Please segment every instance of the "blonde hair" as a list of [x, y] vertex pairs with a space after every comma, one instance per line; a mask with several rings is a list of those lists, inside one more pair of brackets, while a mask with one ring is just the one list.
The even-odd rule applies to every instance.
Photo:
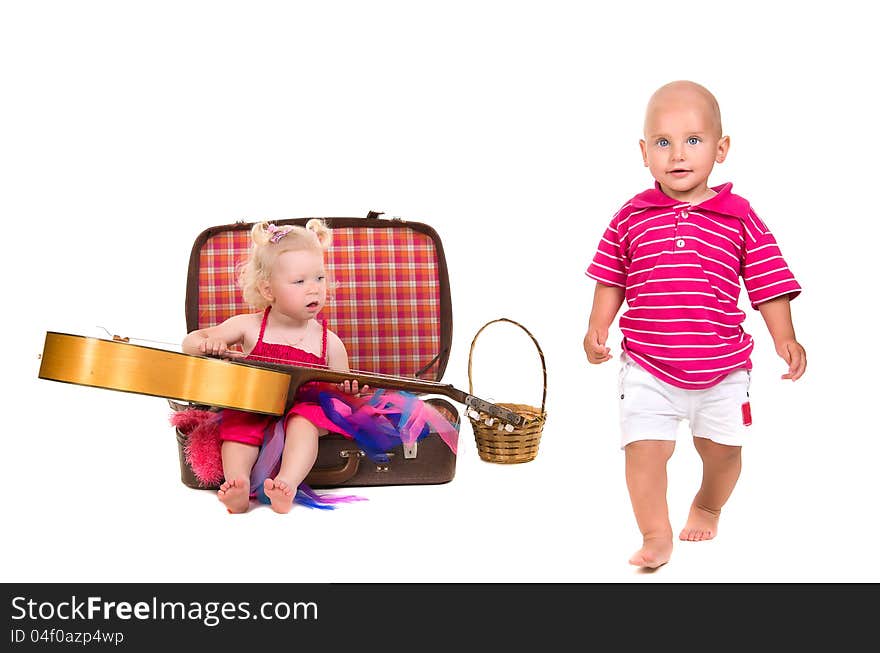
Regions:
[[332, 240], [331, 231], [323, 220], [313, 218], [306, 223], [305, 227], [297, 225], [277, 225], [265, 221], [254, 224], [251, 230], [251, 247], [249, 257], [238, 269], [238, 280], [245, 302], [259, 310], [266, 308], [269, 304], [260, 291], [261, 283], [268, 281], [275, 262], [280, 254], [290, 251], [315, 251], [323, 253], [330, 247]]

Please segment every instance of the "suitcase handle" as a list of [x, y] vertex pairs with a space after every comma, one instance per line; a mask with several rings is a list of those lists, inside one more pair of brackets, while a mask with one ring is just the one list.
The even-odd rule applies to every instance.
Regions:
[[316, 486], [325, 486], [342, 484], [353, 478], [357, 473], [359, 468], [360, 458], [364, 455], [359, 449], [347, 449], [340, 452], [340, 456], [344, 459], [342, 463], [337, 465], [322, 467], [313, 467], [303, 481], [305, 484]]

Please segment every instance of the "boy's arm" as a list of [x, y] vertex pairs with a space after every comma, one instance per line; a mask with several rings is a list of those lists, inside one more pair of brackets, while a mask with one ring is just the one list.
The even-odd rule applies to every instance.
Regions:
[[806, 367], [806, 354], [803, 346], [798, 343], [796, 339], [790, 311], [790, 300], [788, 295], [784, 295], [759, 304], [758, 309], [761, 313], [770, 334], [773, 339], [777, 353], [790, 366], [787, 374], [782, 375], [782, 379], [796, 380], [804, 374]]
[[598, 364], [611, 359], [610, 348], [605, 346], [609, 328], [613, 321], [625, 298], [625, 288], [607, 285], [597, 281], [595, 289], [592, 308], [587, 332], [584, 338], [583, 344], [589, 363]]

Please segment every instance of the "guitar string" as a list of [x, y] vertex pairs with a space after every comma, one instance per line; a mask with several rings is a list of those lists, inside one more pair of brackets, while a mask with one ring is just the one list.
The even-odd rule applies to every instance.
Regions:
[[122, 341], [134, 340], [140, 342], [145, 342], [157, 344], [169, 345], [177, 348], [181, 348], [181, 344], [178, 342], [173, 342], [150, 339], [134, 337], [124, 337], [112, 334], [108, 329], [100, 325], [96, 325], [96, 328], [102, 329], [109, 336], [114, 340], [124, 339]]
[[285, 367], [302, 367], [333, 372], [343, 375], [349, 374], [375, 377], [380, 379], [410, 381], [441, 387], [447, 385], [439, 382], [427, 380], [416, 377], [403, 377], [364, 370], [353, 369], [345, 370], [334, 369], [326, 365], [303, 362], [298, 362], [294, 365], [287, 360], [261, 356], [254, 359], [235, 358], [227, 359], [233, 362], [239, 362], [246, 365], [253, 364], [257, 367], [261, 367], [258, 363], [263, 362], [275, 364]]

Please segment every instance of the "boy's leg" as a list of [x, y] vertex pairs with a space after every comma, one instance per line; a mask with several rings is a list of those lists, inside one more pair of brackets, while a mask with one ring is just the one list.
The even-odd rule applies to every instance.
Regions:
[[306, 418], [296, 414], [286, 422], [285, 441], [279, 472], [274, 479], [265, 479], [264, 490], [271, 503], [271, 507], [277, 512], [284, 513], [289, 512], [298, 486], [314, 465], [318, 450], [318, 440], [322, 432]]
[[221, 448], [221, 455], [225, 481], [221, 486], [218, 492], [218, 497], [231, 513], [239, 513], [246, 512], [249, 506], [250, 482], [250, 474], [259, 453], [259, 447], [235, 441], [223, 441]]
[[679, 539], [689, 541], [699, 541], [711, 539], [716, 535], [719, 516], [722, 508], [732, 493], [741, 472], [741, 447], [720, 444], [703, 437], [694, 437], [694, 444], [703, 462], [703, 472], [701, 486], [693, 501], [686, 524], [679, 535]]
[[667, 488], [667, 463], [674, 450], [675, 442], [667, 440], [639, 440], [625, 445], [626, 469], [626, 480], [631, 502], [638, 526], [643, 536], [643, 547], [630, 558], [629, 562], [637, 566], [655, 568], [665, 564], [671, 556], [673, 539], [666, 498]]

